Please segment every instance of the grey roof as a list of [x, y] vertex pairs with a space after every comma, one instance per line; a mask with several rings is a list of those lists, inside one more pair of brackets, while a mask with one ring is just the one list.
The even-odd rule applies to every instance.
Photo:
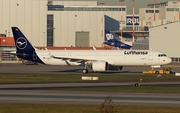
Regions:
[[143, 39], [143, 40], [135, 42], [132, 43], [134, 44], [142, 44], [149, 45], [149, 39]]

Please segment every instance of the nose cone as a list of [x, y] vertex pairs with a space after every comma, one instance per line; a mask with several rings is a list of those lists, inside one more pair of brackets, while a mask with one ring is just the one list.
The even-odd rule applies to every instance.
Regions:
[[165, 64], [168, 64], [172, 62], [172, 59], [168, 57], [165, 59]]

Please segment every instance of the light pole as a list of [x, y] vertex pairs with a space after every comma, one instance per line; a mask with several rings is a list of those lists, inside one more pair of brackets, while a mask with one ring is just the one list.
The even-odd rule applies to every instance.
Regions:
[[120, 2], [120, 36], [121, 34], [120, 39], [122, 42], [122, 36], [123, 38], [122, 33], [122, 3], [125, 1], [123, 0], [119, 0]]
[[155, 27], [156, 15], [155, 9], [156, 7], [156, 0], [154, 0], [154, 25]]
[[[105, 41], [103, 40], [104, 38], [103, 39], [104, 34], [103, 36], [104, 32], [103, 33], [104, 29], [104, 26], [103, 28], [104, 25], [103, 26], [104, 23], [104, 17], [103, 19], [104, 16], [104, 12], [101, 18], [101, 22], [103, 29], [102, 27], [101, 34], [101, 42]], [[104, 7], [103, 7], [105, 3], [100, 3], [100, 4], [102, 7], [102, 11], [104, 11]], [[100, 45], [103, 46], [103, 43]]]
[[133, 28], [132, 33], [133, 37], [133, 41], [131, 42], [134, 42], [134, 22], [135, 24], [134, 15], [134, 8], [135, 4], [134, 0], [132, 0], [133, 13], [133, 20], [132, 18]]

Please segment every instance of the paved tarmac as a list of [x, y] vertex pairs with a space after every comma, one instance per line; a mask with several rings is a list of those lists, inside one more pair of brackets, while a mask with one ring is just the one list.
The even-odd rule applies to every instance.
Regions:
[[[68, 73], [66, 74], [72, 73], [74, 74], [79, 73], [77, 74], [82, 73], [82, 69], [84, 69], [84, 67], [76, 66], [59, 66], [43, 65], [31, 65], [15, 64], [0, 64], [0, 73], [49, 73], [53, 74], [62, 73]], [[149, 67], [137, 67], [131, 66], [127, 67], [128, 66], [124, 67], [123, 68], [121, 71], [110, 71], [98, 73], [96, 74], [101, 74], [110, 73], [117, 74], [124, 73], [129, 74], [127, 73], [132, 74], [138, 74], [136, 73], [142, 74], [142, 71], [152, 69]], [[180, 67], [176, 67], [175, 65], [175, 67], [171, 66], [173, 72], [176, 73], [180, 73]], [[91, 73], [92, 73], [91, 69], [90, 72]]]
[[178, 94], [167, 94], [147, 93], [119, 93], [95, 92], [90, 92], [70, 91], [58, 91], [40, 90], [7, 90], [3, 91], [0, 91], [0, 102], [3, 103], [44, 103], [67, 104], [99, 104], [99, 105], [108, 97], [112, 98], [113, 102], [117, 105], [136, 105], [155, 106], [179, 106], [180, 104], [180, 95]]
[[[46, 90], [51, 88], [55, 89], [60, 88], [81, 88], [96, 87], [100, 87], [117, 86], [134, 86], [136, 82], [121, 82], [123, 83], [115, 82], [105, 82], [101, 83], [47, 83], [25, 84], [1, 84], [0, 86], [0, 90], [29, 90], [33, 89], [34, 90], [38, 89], [42, 89]], [[143, 86], [160, 86], [167, 85], [165, 86], [176, 85], [180, 85], [180, 82], [141, 82], [140, 85]]]
[[[102, 103], [107, 96], [112, 97], [114, 102], [121, 105], [135, 105], [166, 106], [179, 106], [180, 104], [180, 96], [179, 94], [153, 93], [120, 93], [110, 92], [112, 93], [106, 92], [89, 92], [71, 91], [51, 90], [48, 89], [55, 88], [78, 87], [84, 87], [89, 88], [87, 87], [108, 86], [117, 86], [130, 85], [134, 85], [134, 83], [133, 82], [125, 83], [115, 83], [111, 82], [113, 83], [60, 83], [54, 84], [50, 83], [46, 84], [9, 84], [5, 85], [1, 84], [0, 87], [0, 102], [3, 103], [51, 103], [84, 104], [98, 104]], [[56, 66], [36, 65], [32, 65], [12, 64], [0, 64], [0, 73], [50, 73], [54, 74], [61, 73], [73, 73], [73, 74], [77, 73], [81, 73], [81, 69], [83, 69], [83, 67], [74, 67], [76, 66], [70, 67]], [[126, 67], [121, 71], [117, 72], [113, 72], [114, 74], [127, 73], [131, 74], [136, 73], [142, 74], [143, 69], [148, 71], [149, 67]], [[180, 85], [180, 82], [173, 82], [169, 81], [171, 82], [159, 82], [141, 83], [141, 85]], [[172, 67], [173, 72], [180, 72], [179, 67]], [[109, 73], [113, 73], [111, 72], [106, 72]], [[103, 74], [105, 73], [101, 73], [99, 74]], [[100, 73], [95, 73], [98, 74]]]

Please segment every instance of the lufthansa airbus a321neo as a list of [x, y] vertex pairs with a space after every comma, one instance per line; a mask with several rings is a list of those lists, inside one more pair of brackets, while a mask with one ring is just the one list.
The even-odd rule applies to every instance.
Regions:
[[16, 48], [16, 54], [18, 58], [20, 58], [31, 61], [48, 65], [67, 65], [71, 66], [74, 65], [78, 66], [82, 66], [86, 67], [81, 71], [84, 73], [88, 73], [88, 69], [86, 68], [90, 67], [91, 68], [93, 72], [101, 72], [109, 70], [121, 70], [123, 66], [155, 66], [153, 67], [169, 64], [172, 60], [163, 53], [157, 51], [147, 50], [46, 50], [39, 50], [32, 46], [31, 44], [23, 34], [18, 27], [12, 27], [12, 30], [14, 37]]

